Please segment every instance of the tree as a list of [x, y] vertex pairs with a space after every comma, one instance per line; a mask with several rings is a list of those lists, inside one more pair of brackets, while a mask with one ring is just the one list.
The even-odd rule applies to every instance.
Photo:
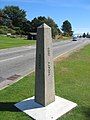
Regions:
[[26, 12], [18, 7], [19, 6], [6, 6], [6, 7], [2, 9], [3, 15], [7, 17], [9, 19], [5, 19], [3, 20], [4, 24], [4, 25], [9, 26], [10, 26], [10, 22], [12, 25], [14, 30], [16, 30], [16, 33], [19, 34], [28, 34], [29, 33], [31, 29], [31, 25], [29, 20], [26, 19]]
[[87, 37], [86, 36], [85, 32], [84, 34], [83, 32], [83, 38]]
[[0, 8], [0, 26], [6, 26], [10, 28], [12, 28], [13, 27], [12, 22], [8, 17], [5, 13], [4, 15], [4, 13]]
[[44, 23], [46, 23], [47, 19], [43, 16], [39, 16], [39, 17], [36, 18], [36, 16], [31, 22], [31, 32], [37, 32], [37, 27]]
[[63, 22], [62, 28], [61, 28], [65, 36], [72, 36], [73, 34], [71, 23], [67, 20]]
[[88, 38], [90, 38], [90, 34], [88, 32], [86, 36]]
[[4, 19], [3, 21], [4, 15], [1, 9], [0, 10], [0, 25], [3, 25], [3, 23]]
[[52, 18], [48, 17], [47, 20], [47, 25], [49, 25], [52, 29], [52, 36], [55, 37], [57, 35], [61, 34], [61, 33], [60, 29], [59, 29], [57, 24], [56, 24]]
[[21, 26], [24, 26], [20, 29], [22, 29], [22, 33], [26, 35], [29, 34], [30, 30], [31, 32], [31, 24], [29, 20], [25, 20], [27, 21], [23, 21], [23, 25]]
[[6, 16], [7, 14], [7, 17], [11, 20], [14, 27], [20, 27], [21, 29], [22, 25], [22, 22], [26, 20], [25, 16], [26, 18], [26, 12], [18, 7], [19, 6], [6, 6], [3, 10], [3, 12]]
[[52, 31], [52, 36], [55, 37], [55, 35], [60, 34], [61, 33], [57, 25], [52, 18], [49, 17], [47, 18], [43, 16], [39, 16], [38, 18], [34, 18], [31, 22], [31, 31], [33, 32], [37, 32], [37, 27], [44, 23], [45, 23], [49, 26], [51, 27]]

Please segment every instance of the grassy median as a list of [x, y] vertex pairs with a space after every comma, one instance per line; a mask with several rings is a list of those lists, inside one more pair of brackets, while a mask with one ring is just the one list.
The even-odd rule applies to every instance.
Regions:
[[12, 47], [16, 47], [28, 45], [31, 45], [35, 44], [35, 40], [29, 40], [22, 38], [13, 38], [5, 36], [0, 36], [0, 49], [11, 48]]
[[[74, 53], [67, 58], [61, 61], [57, 60], [55, 63], [55, 79], [56, 95], [67, 99], [77, 103], [79, 105], [75, 109], [71, 111], [59, 119], [62, 120], [89, 120], [90, 118], [90, 45], [87, 45], [86, 47], [81, 50]], [[27, 76], [21, 80], [14, 84], [0, 91], [0, 120], [31, 120], [31, 118], [29, 117], [24, 113], [20, 111], [16, 108], [15, 109], [14, 104], [25, 99], [34, 95], [34, 91], [35, 77], [33, 72], [32, 74]]]

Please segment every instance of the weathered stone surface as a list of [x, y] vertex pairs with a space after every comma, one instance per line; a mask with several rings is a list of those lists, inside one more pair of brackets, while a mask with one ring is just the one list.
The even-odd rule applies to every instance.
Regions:
[[44, 23], [44, 24], [39, 27], [38, 26], [37, 33], [37, 37], [36, 52], [36, 64], [35, 79], [35, 101], [44, 106], [45, 106], [53, 102], [54, 100], [55, 102], [55, 94], [54, 79], [54, 70], [53, 63], [52, 48], [52, 41], [51, 32], [51, 28]]

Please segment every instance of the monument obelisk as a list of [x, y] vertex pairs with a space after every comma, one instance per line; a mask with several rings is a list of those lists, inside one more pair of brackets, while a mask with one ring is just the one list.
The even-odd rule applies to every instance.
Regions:
[[51, 32], [51, 28], [44, 23], [44, 24], [37, 28], [37, 36], [36, 53], [36, 62], [35, 79], [35, 96], [26, 99], [20, 102], [15, 104], [16, 107], [27, 114], [31, 117], [36, 120], [55, 120], [62, 116], [63, 115], [68, 112], [72, 109], [77, 106], [77, 104], [65, 99], [58, 96], [55, 96], [54, 72], [53, 62], [52, 47], [52, 41]]
[[43, 24], [39, 27], [37, 29], [37, 36], [36, 51], [36, 63], [35, 78], [35, 101], [38, 103], [44, 105], [42, 106], [46, 106], [54, 101], [55, 101], [55, 93], [54, 78], [54, 74], [53, 59], [52, 44], [51, 28], [47, 25], [45, 23]]

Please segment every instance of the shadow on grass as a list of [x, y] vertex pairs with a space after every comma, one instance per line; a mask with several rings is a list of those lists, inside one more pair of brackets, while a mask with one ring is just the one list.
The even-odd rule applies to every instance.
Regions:
[[22, 112], [21, 111], [13, 105], [16, 104], [16, 102], [0, 102], [0, 112], [3, 111], [18, 112]]
[[89, 117], [89, 120], [90, 120], [90, 110], [89, 106], [88, 108], [83, 106], [81, 107], [81, 111], [88, 119]]
[[[23, 112], [14, 106], [16, 103], [17, 102], [0, 102], [0, 112], [7, 112], [5, 111], [12, 112]], [[32, 118], [30, 119], [35, 120], [33, 118], [29, 116], [29, 118]]]
[[[18, 110], [18, 108], [22, 110], [23, 111], [27, 110], [38, 109], [44, 107], [42, 105], [37, 103], [38, 102], [34, 102], [36, 101], [32, 98], [32, 99], [22, 101], [18, 103], [14, 102], [0, 102], [0, 111], [9, 111], [14, 112], [18, 112], [21, 110]], [[16, 106], [16, 107], [15, 108], [15, 106]]]

